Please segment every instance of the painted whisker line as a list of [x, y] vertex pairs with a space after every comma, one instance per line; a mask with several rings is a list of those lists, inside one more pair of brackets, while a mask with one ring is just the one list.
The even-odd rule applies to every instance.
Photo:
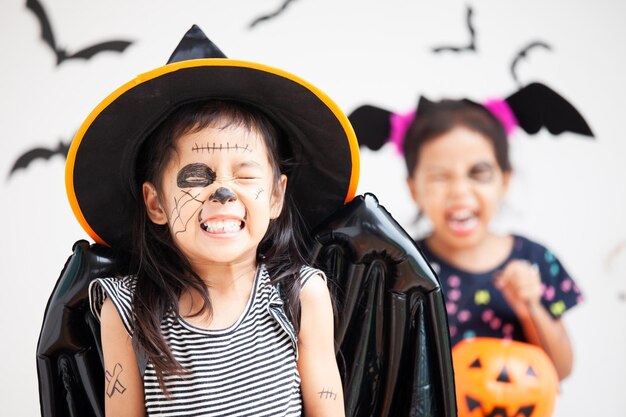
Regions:
[[260, 188], [257, 192], [255, 198], [255, 200], [258, 199], [259, 195], [265, 190], [262, 188]]

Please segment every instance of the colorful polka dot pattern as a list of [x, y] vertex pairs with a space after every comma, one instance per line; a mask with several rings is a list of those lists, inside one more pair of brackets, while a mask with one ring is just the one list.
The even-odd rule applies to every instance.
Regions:
[[452, 266], [443, 261], [430, 252], [423, 241], [418, 243], [438, 276], [441, 284], [445, 299], [452, 345], [464, 338], [481, 336], [520, 340], [524, 341], [524, 335], [519, 321], [499, 291], [493, 284], [493, 277], [508, 262], [513, 259], [524, 259], [538, 266], [542, 279], [542, 302], [548, 311], [556, 318], [560, 317], [570, 308], [584, 300], [580, 290], [552, 252], [542, 246], [523, 237], [515, 236], [512, 253], [502, 265], [494, 270], [479, 274], [468, 273]]

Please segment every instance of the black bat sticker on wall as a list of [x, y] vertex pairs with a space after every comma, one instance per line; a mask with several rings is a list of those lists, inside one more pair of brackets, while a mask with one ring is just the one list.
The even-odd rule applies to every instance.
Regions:
[[472, 22], [473, 10], [469, 5], [467, 8], [466, 21], [468, 29], [470, 36], [470, 41], [468, 45], [459, 47], [453, 46], [446, 46], [436, 47], [431, 50], [436, 53], [445, 51], [456, 52], [470, 51], [475, 52], [476, 50], [476, 33]]
[[43, 40], [52, 50], [55, 54], [57, 60], [56, 65], [58, 66], [65, 61], [71, 59], [89, 59], [98, 53], [106, 51], [122, 52], [133, 42], [121, 40], [116, 40], [99, 43], [70, 54], [63, 48], [59, 47], [56, 43], [54, 35], [50, 21], [41, 3], [37, 0], [27, 0], [26, 5], [27, 9], [31, 10], [36, 16], [41, 27], [41, 36]]
[[269, 14], [261, 16], [252, 21], [249, 26], [249, 30], [253, 28], [260, 23], [271, 19], [274, 18], [282, 13], [291, 3], [295, 1], [296, 0], [285, 0], [281, 6], [275, 11]]
[[61, 155], [65, 158], [67, 154], [71, 143], [65, 143], [60, 141], [56, 148], [46, 148], [40, 147], [29, 150], [20, 156], [15, 162], [9, 172], [8, 177], [12, 177], [13, 173], [22, 168], [27, 168], [30, 164], [32, 162], [38, 159], [48, 160], [55, 155]]
[[513, 60], [511, 64], [511, 71], [513, 78], [520, 88], [522, 85], [517, 76], [516, 69], [517, 65], [521, 59], [526, 58], [529, 51], [534, 48], [540, 47], [545, 49], [551, 51], [551, 47], [547, 43], [539, 41], [534, 41], [525, 46], [521, 51], [517, 53]]

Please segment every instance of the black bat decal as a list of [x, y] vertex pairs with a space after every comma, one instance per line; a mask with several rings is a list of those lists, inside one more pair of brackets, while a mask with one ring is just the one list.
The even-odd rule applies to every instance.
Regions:
[[261, 16], [252, 21], [249, 25], [249, 29], [253, 28], [260, 23], [271, 19], [281, 14], [291, 3], [295, 1], [296, 0], [285, 0], [281, 6], [275, 11], [269, 14]]
[[521, 51], [517, 53], [513, 60], [511, 64], [511, 71], [513, 78], [520, 88], [522, 85], [517, 76], [516, 71], [516, 67], [519, 62], [522, 58], [526, 58], [529, 51], [534, 48], [540, 47], [550, 51], [553, 49], [547, 43], [539, 41], [534, 41], [525, 46]]
[[52, 50], [55, 54], [57, 60], [56, 65], [58, 66], [65, 61], [71, 59], [90, 59], [99, 52], [108, 51], [122, 52], [133, 42], [121, 40], [116, 40], [99, 43], [88, 47], [74, 53], [69, 54], [64, 48], [60, 48], [56, 43], [51, 24], [45, 11], [41, 3], [37, 0], [27, 0], [26, 5], [27, 9], [31, 10], [36, 15], [41, 27], [41, 36], [43, 40]]
[[431, 50], [435, 53], [446, 51], [455, 52], [471, 51], [476, 52], [476, 42], [475, 44], [476, 37], [476, 33], [472, 23], [473, 10], [469, 5], [467, 8], [466, 22], [470, 36], [470, 41], [468, 45], [459, 47], [451, 46], [446, 46], [436, 47]]
[[21, 168], [27, 168], [33, 160], [42, 159], [47, 160], [56, 155], [61, 155], [65, 158], [68, 152], [70, 144], [60, 141], [56, 148], [52, 149], [39, 147], [30, 150], [21, 155], [15, 162], [9, 172], [8, 177], [9, 177], [16, 171]]

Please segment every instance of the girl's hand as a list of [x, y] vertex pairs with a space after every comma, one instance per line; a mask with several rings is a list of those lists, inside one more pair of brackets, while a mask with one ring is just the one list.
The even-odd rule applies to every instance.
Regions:
[[508, 303], [520, 320], [527, 340], [543, 349], [551, 359], [561, 380], [568, 376], [572, 370], [573, 358], [571, 346], [567, 332], [561, 320], [553, 318], [540, 302], [542, 293], [541, 278], [537, 266], [522, 260], [513, 260], [507, 264], [502, 272], [496, 277], [494, 284], [502, 293]]
[[509, 305], [517, 316], [521, 319], [527, 318], [539, 307], [542, 293], [540, 273], [536, 265], [524, 260], [511, 260], [505, 267], [496, 277], [494, 284], [502, 293]]

